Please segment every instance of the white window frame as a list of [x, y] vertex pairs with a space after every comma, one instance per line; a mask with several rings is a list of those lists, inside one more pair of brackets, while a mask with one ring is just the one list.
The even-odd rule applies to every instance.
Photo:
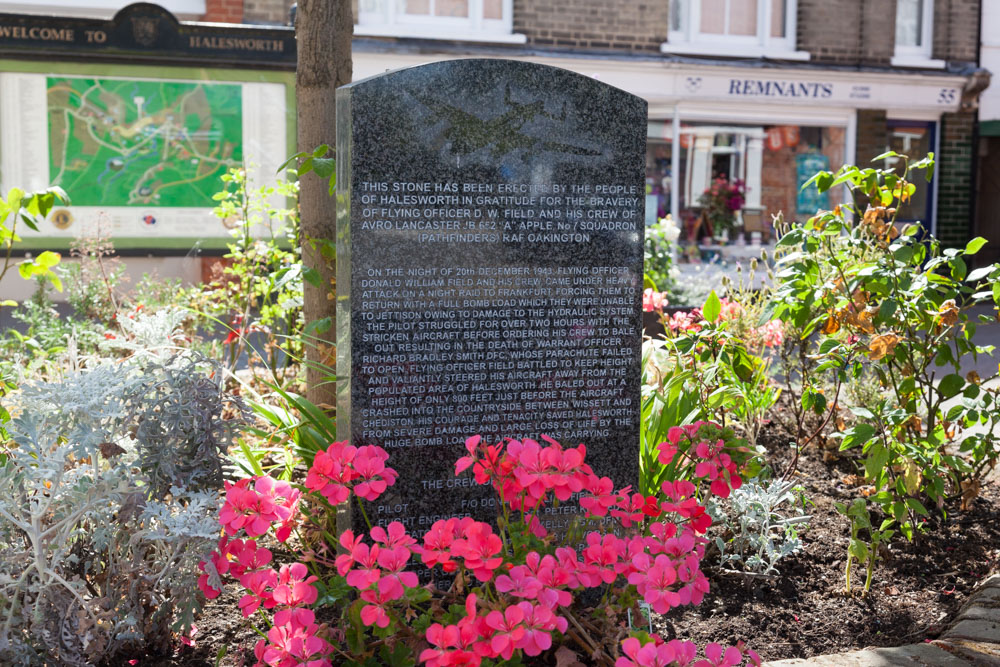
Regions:
[[674, 30], [672, 25], [668, 27], [668, 41], [661, 46], [661, 52], [666, 53], [706, 55], [725, 55], [740, 57], [774, 58], [788, 60], [809, 60], [808, 52], [796, 51], [797, 0], [786, 0], [785, 37], [775, 38], [770, 35], [772, 1], [768, 0], [758, 0], [757, 34], [752, 36], [710, 34], [700, 32], [701, 18], [701, 0], [670, 0], [672, 13], [675, 5], [680, 13], [680, 30]]
[[518, 43], [526, 43], [526, 35], [513, 33], [513, 0], [502, 0], [502, 19], [484, 19], [484, 0], [469, 0], [469, 17], [427, 16], [407, 14], [402, 11], [405, 0], [374, 0], [382, 6], [376, 11], [364, 11], [364, 0], [359, 7], [358, 21], [354, 31], [354, 35], [369, 36], [403, 37], [468, 41]]
[[[935, 0], [923, 0], [922, 6], [920, 46], [913, 46], [896, 44], [894, 48], [894, 54], [890, 61], [893, 66], [943, 69], [946, 65], [945, 60], [932, 59], [933, 46], [934, 12]], [[899, 17], [899, 4], [897, 10], [896, 21]]]

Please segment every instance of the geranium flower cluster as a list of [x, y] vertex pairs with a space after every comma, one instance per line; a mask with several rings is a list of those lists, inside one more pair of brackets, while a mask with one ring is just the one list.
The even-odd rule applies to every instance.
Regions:
[[[418, 541], [400, 521], [372, 528], [365, 536], [347, 530], [339, 536], [340, 553], [333, 563], [338, 575], [357, 592], [360, 623], [381, 633], [399, 631], [419, 614], [432, 614], [421, 644], [412, 645], [427, 666], [480, 665], [485, 660], [511, 660], [517, 652], [537, 657], [572, 633], [573, 604], [579, 591], [598, 588], [614, 591], [632, 590], [660, 614], [680, 605], [698, 604], [710, 587], [700, 566], [711, 521], [703, 503], [709, 495], [725, 496], [741, 482], [731, 458], [711, 436], [719, 427], [701, 423], [672, 432], [660, 451], [661, 460], [684, 464], [687, 480], [663, 483], [663, 497], [646, 497], [627, 488], [616, 490], [610, 478], [597, 476], [585, 461], [586, 447], [564, 447], [550, 437], [487, 444], [478, 435], [466, 440], [467, 455], [456, 461], [456, 475], [470, 469], [478, 484], [489, 484], [499, 493], [504, 515], [496, 526], [466, 516], [437, 520]], [[316, 578], [299, 562], [273, 569], [271, 553], [248, 537], [292, 523], [299, 498], [284, 484], [260, 477], [227, 487], [227, 500], [219, 519], [227, 529], [216, 552], [202, 565], [205, 575], [199, 583], [210, 598], [218, 595], [223, 574], [236, 578], [245, 591], [238, 604], [245, 617], [271, 610], [274, 624], [255, 648], [257, 667], [328, 666], [333, 648], [309, 607], [317, 601]], [[333, 502], [344, 502], [352, 493], [372, 501], [397, 479], [382, 449], [335, 443], [316, 456], [305, 487]], [[756, 663], [756, 654], [737, 648], [705, 647], [705, 659], [697, 663], [694, 643], [655, 639], [643, 647], [635, 639], [624, 642], [618, 667], [737, 665], [746, 657]], [[578, 497], [581, 521], [597, 528], [584, 535], [582, 543], [555, 546], [538, 519], [548, 501], [565, 502]], [[431, 596], [433, 587], [422, 589], [410, 561], [441, 571], [464, 583], [455, 591], [472, 590], [452, 612], [434, 601], [426, 612], [413, 605]], [[545, 540], [531, 542], [529, 533]]]
[[782, 321], [778, 320], [772, 320], [757, 328], [756, 333], [760, 337], [762, 345], [767, 348], [773, 348], [780, 347], [784, 341], [784, 326]]
[[668, 305], [667, 292], [661, 292], [657, 291], [652, 288], [646, 288], [643, 292], [643, 311], [648, 312], [662, 312], [663, 308]]
[[728, 498], [731, 489], [739, 489], [743, 482], [737, 472], [738, 467], [731, 455], [717, 425], [707, 422], [698, 422], [688, 425], [671, 427], [668, 431], [666, 441], [658, 445], [658, 460], [663, 465], [673, 465], [676, 471], [673, 476], [677, 481], [663, 482], [662, 489], [667, 498], [680, 503], [684, 513], [696, 511], [695, 485], [688, 480], [699, 478], [709, 480], [709, 492], [722, 498]]
[[760, 665], [760, 659], [756, 652], [745, 648], [742, 642], [738, 642], [737, 646], [724, 649], [721, 645], [714, 643], [706, 644], [704, 652], [705, 658], [697, 661], [697, 647], [694, 643], [677, 640], [665, 642], [659, 637], [654, 635], [651, 640], [643, 646], [637, 638], [631, 637], [622, 641], [622, 648], [625, 656], [618, 658], [615, 667], [732, 667], [742, 664], [745, 657], [749, 658], [751, 664]]
[[278, 541], [286, 541], [294, 525], [294, 519], [301, 493], [286, 482], [280, 482], [266, 476], [251, 479], [247, 478], [235, 483], [225, 482], [225, 500], [220, 515], [220, 520], [227, 535], [233, 536], [242, 528], [250, 538], [262, 535], [275, 523], [280, 523], [277, 535]]
[[344, 502], [349, 498], [352, 489], [357, 496], [369, 501], [374, 501], [390, 486], [394, 484], [398, 476], [395, 470], [385, 466], [389, 454], [383, 449], [376, 446], [364, 446], [357, 448], [343, 441], [332, 443], [326, 451], [320, 450], [316, 455], [308, 473], [305, 484], [309, 490], [318, 492], [334, 505]]
[[312, 667], [327, 667], [331, 664], [326, 658], [333, 648], [323, 637], [326, 628], [316, 624], [314, 612], [306, 608], [317, 601], [316, 576], [310, 576], [306, 565], [299, 563], [283, 564], [276, 571], [271, 565], [274, 554], [251, 539], [229, 539], [242, 530], [248, 536], [258, 537], [275, 527], [278, 540], [285, 541], [295, 520], [301, 494], [286, 483], [264, 476], [226, 485], [226, 502], [220, 512], [220, 520], [225, 532], [208, 561], [201, 562], [198, 567], [204, 572], [197, 584], [209, 599], [220, 596], [225, 574], [235, 578], [245, 591], [238, 604], [245, 619], [261, 609], [276, 610], [266, 639], [260, 639], [254, 649], [258, 667], [290, 667], [301, 665]]

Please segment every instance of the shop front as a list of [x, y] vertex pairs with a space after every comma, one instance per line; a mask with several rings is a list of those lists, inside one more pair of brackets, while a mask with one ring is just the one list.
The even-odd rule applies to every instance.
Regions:
[[[649, 102], [646, 223], [652, 225], [669, 214], [681, 229], [682, 242], [733, 246], [774, 240], [773, 215], [798, 221], [841, 202], [847, 193], [841, 189], [823, 194], [800, 187], [818, 170], [836, 170], [845, 163], [868, 163], [872, 157], [891, 150], [917, 158], [937, 149], [941, 115], [958, 110], [966, 77], [942, 72], [894, 70], [863, 71], [815, 67], [807, 64], [760, 66], [669, 61], [642, 57], [565, 57], [512, 52], [504, 56], [565, 68], [589, 75], [645, 98]], [[397, 68], [454, 57], [446, 54], [394, 53], [354, 49], [355, 79]], [[934, 182], [920, 190], [903, 215], [935, 230]], [[882, 166], [900, 165], [889, 159]]]

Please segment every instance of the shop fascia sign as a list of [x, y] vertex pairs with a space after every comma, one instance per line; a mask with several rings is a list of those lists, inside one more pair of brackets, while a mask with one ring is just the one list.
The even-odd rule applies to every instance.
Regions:
[[736, 71], [728, 74], [704, 73], [680, 73], [676, 75], [676, 91], [679, 97], [747, 102], [765, 102], [862, 108], [914, 107], [924, 109], [935, 109], [944, 112], [958, 110], [961, 98], [961, 85], [952, 77], [917, 78], [906, 74], [875, 77], [853, 76], [850, 80], [830, 77], [827, 73], [819, 72], [809, 78], [781, 76], [775, 73]]

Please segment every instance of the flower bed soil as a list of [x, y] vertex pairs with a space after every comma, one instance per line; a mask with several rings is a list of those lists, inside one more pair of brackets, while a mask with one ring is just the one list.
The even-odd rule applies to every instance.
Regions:
[[[846, 519], [835, 511], [834, 502], [849, 502], [867, 490], [857, 484], [856, 464], [850, 455], [824, 462], [823, 453], [813, 446], [802, 453], [795, 478], [804, 488], [812, 521], [802, 536], [804, 549], [778, 562], [780, 576], [770, 580], [723, 573], [712, 566], [711, 557], [704, 563], [712, 588], [700, 606], [678, 608], [665, 617], [654, 616], [654, 628], [665, 638], [686, 638], [703, 645], [712, 641], [730, 645], [743, 639], [766, 660], [811, 656], [871, 647], [896, 646], [936, 638], [982, 578], [997, 570], [1000, 559], [1000, 489], [988, 484], [966, 512], [951, 506], [946, 519], [931, 515], [922, 538], [912, 545], [899, 536], [876, 568], [871, 594], [866, 597], [842, 595], [849, 528]], [[258, 636], [246, 626], [237, 606], [238, 595], [232, 586], [219, 598], [208, 603], [198, 624], [195, 647], [181, 647], [171, 658], [143, 659], [137, 664], [167, 667], [213, 667], [220, 648], [228, 650], [220, 665], [253, 665], [252, 648]], [[766, 428], [761, 441], [768, 450], [768, 463], [780, 471], [789, 460], [788, 436], [773, 423]], [[864, 569], [856, 564], [853, 577], [857, 589], [864, 583]]]
[[[867, 597], [842, 595], [850, 524], [834, 507], [835, 502], [847, 503], [867, 491], [854, 476], [858, 466], [848, 457], [826, 462], [814, 446], [802, 453], [796, 477], [811, 504], [806, 511], [813, 515], [809, 529], [802, 533], [803, 550], [778, 562], [779, 575], [773, 582], [711, 571], [711, 591], [698, 607], [682, 607], [654, 620], [654, 626], [664, 638], [682, 637], [703, 644], [712, 640], [727, 645], [743, 639], [766, 660], [807, 657], [871, 647], [891, 647], [937, 638], [979, 581], [997, 570], [1000, 554], [1000, 493], [995, 485], [987, 485], [965, 513], [949, 506], [946, 520], [932, 513], [919, 542], [911, 543], [897, 535], [884, 561], [876, 565], [871, 592]], [[769, 463], [780, 469], [788, 459], [788, 439], [783, 430], [769, 425], [761, 442], [769, 450]], [[859, 589], [864, 581], [864, 568], [855, 564], [851, 582]]]

